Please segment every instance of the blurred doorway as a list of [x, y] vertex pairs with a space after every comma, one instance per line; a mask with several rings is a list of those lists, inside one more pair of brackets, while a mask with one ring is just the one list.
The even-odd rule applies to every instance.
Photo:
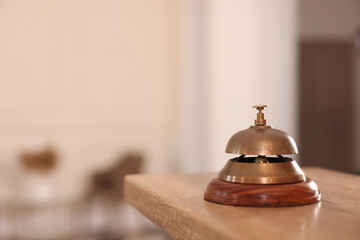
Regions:
[[356, 147], [360, 142], [360, 129], [356, 124], [360, 119], [360, 99], [359, 95], [360, 85], [357, 80], [360, 75], [360, 65], [359, 56], [356, 52], [354, 44], [354, 36], [360, 25], [360, 1], [348, 0], [339, 1], [333, 0], [303, 0], [299, 2], [299, 86], [300, 90], [299, 99], [300, 110], [299, 123], [301, 161], [303, 165], [319, 166], [347, 172], [357, 172], [360, 168], [360, 150]]
[[302, 164], [320, 166], [343, 171], [351, 172], [354, 164], [354, 130], [353, 120], [355, 116], [354, 111], [353, 97], [354, 79], [354, 68], [353, 49], [351, 43], [343, 41], [302, 41], [300, 47], [300, 86], [301, 90], [300, 97], [300, 133], [302, 152]]

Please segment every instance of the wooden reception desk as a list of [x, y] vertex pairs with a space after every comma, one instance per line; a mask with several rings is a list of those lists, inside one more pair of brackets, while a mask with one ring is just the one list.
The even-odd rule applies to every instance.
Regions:
[[360, 176], [347, 174], [320, 168], [303, 168], [306, 174], [316, 182], [322, 195], [322, 199], [320, 203], [297, 207], [269, 208], [238, 207], [221, 205], [205, 201], [202, 194], [210, 180], [215, 177], [216, 173], [190, 174], [138, 175], [130, 175], [125, 178], [125, 200], [137, 209], [153, 222], [161, 227], [174, 239], [195, 240], [255, 240], [272, 239], [276, 240], [289, 239], [293, 240], [308, 239], [320, 240], [339, 239], [343, 240], [360, 239]]

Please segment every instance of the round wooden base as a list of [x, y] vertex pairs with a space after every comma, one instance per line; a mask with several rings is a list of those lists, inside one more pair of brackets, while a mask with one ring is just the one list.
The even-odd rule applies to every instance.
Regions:
[[304, 205], [314, 203], [320, 201], [321, 195], [315, 182], [309, 178], [302, 182], [283, 184], [246, 184], [226, 182], [215, 178], [208, 185], [203, 197], [208, 201], [221, 204], [241, 206], [262, 207], [280, 207]]

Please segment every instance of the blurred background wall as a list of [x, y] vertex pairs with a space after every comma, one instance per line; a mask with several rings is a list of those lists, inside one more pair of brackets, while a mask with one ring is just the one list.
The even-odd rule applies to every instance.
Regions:
[[252, 124], [255, 114], [252, 105], [264, 102], [270, 106], [267, 116], [269, 123], [290, 133], [296, 137], [296, 7], [296, 2], [281, 0], [271, 3], [263, 3], [259, 1], [142, 1], [33, 1], [1, 1], [0, 38], [1, 53], [0, 126], [0, 155], [3, 165], [14, 165], [21, 151], [52, 144], [61, 154], [61, 162], [54, 177], [64, 191], [75, 192], [82, 188], [85, 177], [90, 172], [110, 164], [118, 154], [134, 151], [141, 152], [147, 158], [145, 172], [218, 170], [228, 157], [224, 153], [226, 142], [233, 133]]
[[223, 153], [229, 138], [236, 132], [253, 125], [256, 114], [252, 106], [258, 103], [268, 104], [269, 108], [265, 111], [268, 124], [288, 132], [297, 139], [297, 109], [296, 72], [296, 44], [297, 22], [296, 1], [288, 1], [278, 0], [273, 2], [255, 1], [213, 1], [209, 4], [208, 21], [208, 61], [209, 99], [208, 103], [209, 111], [209, 151], [210, 169], [216, 171], [224, 166], [224, 160], [234, 156]]
[[0, 115], [0, 160], [5, 169], [15, 164], [21, 151], [41, 148], [45, 145], [53, 145], [61, 156], [59, 167], [53, 177], [61, 189], [70, 193], [79, 192], [83, 187], [86, 175], [98, 168], [106, 167], [122, 153], [139, 152], [147, 158], [145, 170], [149, 172], [160, 172], [169, 171], [171, 167], [171, 147], [178, 120], [179, 101], [177, 68], [178, 44], [178, 13], [177, 2], [160, 0], [148, 1], [139, 0], [131, 1], [48, 1], [34, 0], [32, 1], [0, 1]]
[[[360, 23], [360, 1], [288, 0], [261, 1], [257, 0], [197, 0], [118, 0], [101, 1], [97, 0], [0, 0], [0, 197], [0, 201], [11, 201], [16, 194], [45, 194], [41, 187], [38, 193], [23, 182], [50, 182], [53, 196], [62, 199], [83, 197], [94, 182], [107, 187], [108, 179], [119, 174], [117, 162], [129, 153], [143, 157], [142, 173], [218, 171], [231, 156], [224, 153], [225, 146], [232, 134], [253, 124], [256, 115], [252, 105], [265, 103], [269, 106], [265, 111], [268, 124], [290, 133], [298, 144], [301, 155], [296, 157], [303, 165], [316, 165], [354, 173], [360, 169], [359, 151], [360, 129], [356, 124], [360, 120], [359, 101], [359, 84], [360, 64], [358, 54], [353, 46], [354, 34]], [[35, 181], [33, 175], [29, 176], [20, 161], [24, 153], [41, 151], [48, 146], [57, 153], [58, 163], [52, 172]]]
[[188, 162], [186, 169], [200, 171], [207, 170], [216, 171], [222, 167], [225, 160], [232, 157], [224, 153], [227, 141], [234, 133], [251, 125], [256, 115], [252, 106], [258, 103], [267, 103], [271, 109], [266, 111], [268, 123], [287, 131], [296, 138], [297, 134], [296, 123], [297, 114], [296, 67], [296, 44], [297, 22], [296, 1], [276, 1], [269, 3], [258, 1], [215, 1], [185, 1], [185, 44], [184, 68], [185, 78], [181, 79], [185, 87], [180, 97], [182, 105], [183, 129], [183, 148], [181, 152], [182, 161]]

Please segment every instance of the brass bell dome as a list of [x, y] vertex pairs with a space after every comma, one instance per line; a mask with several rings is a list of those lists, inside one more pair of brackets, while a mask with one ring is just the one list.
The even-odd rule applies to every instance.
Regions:
[[275, 129], [270, 126], [266, 126], [266, 121], [264, 118], [264, 114], [262, 111], [266, 105], [257, 105], [253, 107], [258, 109], [257, 118], [255, 121], [255, 126], [252, 126], [245, 130], [240, 131], [236, 133], [232, 136], [228, 142], [225, 152], [227, 153], [245, 155], [276, 155], [297, 154], [298, 152], [296, 144], [293, 138], [287, 133], [281, 130]]
[[[272, 128], [271, 126], [267, 126], [262, 110], [268, 106], [264, 105], [257, 105], [253, 107], [258, 109], [257, 118], [254, 125], [245, 130], [240, 131], [233, 135], [228, 142], [225, 152], [228, 153], [241, 155], [240, 157], [234, 158], [228, 161], [224, 168], [220, 171], [218, 177], [220, 180], [237, 183], [258, 184], [272, 184], [300, 182], [305, 180], [305, 174], [298, 165], [295, 160], [281, 155], [294, 154], [298, 153], [296, 144], [293, 138], [286, 132]], [[256, 155], [250, 157], [245, 155]]]

